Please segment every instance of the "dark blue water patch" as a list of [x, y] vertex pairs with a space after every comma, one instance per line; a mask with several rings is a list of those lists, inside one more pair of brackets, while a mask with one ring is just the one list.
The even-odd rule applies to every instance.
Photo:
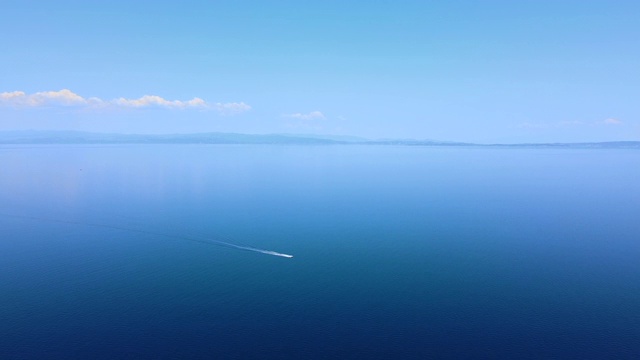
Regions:
[[[379, 358], [635, 358], [639, 353], [640, 256], [638, 210], [640, 157], [630, 150], [491, 150], [383, 147], [155, 146], [95, 147], [60, 146], [0, 152], [3, 170], [0, 174], [0, 212], [66, 220], [70, 223], [0, 217], [0, 354], [4, 358]], [[178, 238], [216, 239], [295, 255], [292, 260]], [[126, 231], [116, 227], [145, 230], [149, 233]], [[82, 226], [97, 222], [114, 227]]]

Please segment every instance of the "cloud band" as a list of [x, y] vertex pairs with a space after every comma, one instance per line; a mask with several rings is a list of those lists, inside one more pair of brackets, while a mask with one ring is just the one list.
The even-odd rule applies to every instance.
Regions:
[[136, 99], [119, 98], [111, 100], [104, 100], [96, 97], [86, 98], [79, 95], [67, 89], [63, 89], [58, 91], [47, 91], [28, 94], [22, 91], [4, 92], [0, 93], [0, 105], [7, 105], [17, 107], [35, 107], [56, 106], [79, 107], [106, 108], [106, 107], [117, 108], [150, 108], [154, 107], [158, 108], [177, 109], [211, 109], [217, 111], [222, 114], [236, 114], [248, 111], [252, 108], [243, 102], [223, 103], [209, 103], [200, 98], [196, 97], [190, 100], [168, 100], [156, 95], [146, 95]]
[[309, 113], [298, 113], [288, 114], [284, 116], [287, 117], [302, 120], [307, 120], [324, 119], [326, 118], [324, 114], [322, 112], [318, 111], [313, 111]]

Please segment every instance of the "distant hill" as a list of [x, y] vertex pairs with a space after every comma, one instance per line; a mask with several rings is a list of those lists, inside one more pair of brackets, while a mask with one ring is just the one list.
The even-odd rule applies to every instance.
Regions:
[[432, 140], [398, 139], [369, 139], [351, 136], [280, 134], [248, 134], [211, 132], [210, 133], [174, 134], [131, 134], [97, 133], [74, 131], [48, 131], [27, 130], [23, 131], [8, 131], [0, 132], [0, 144], [284, 144], [318, 145], [345, 144], [376, 145], [418, 146], [461, 146], [484, 147], [521, 148], [527, 147], [562, 148], [640, 148], [640, 141], [595, 142], [583, 143], [534, 143], [512, 144], [480, 144]]

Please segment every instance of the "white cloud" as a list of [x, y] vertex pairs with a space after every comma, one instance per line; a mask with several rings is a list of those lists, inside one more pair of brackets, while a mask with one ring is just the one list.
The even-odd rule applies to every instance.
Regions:
[[21, 106], [34, 107], [52, 105], [62, 105], [66, 106], [81, 105], [87, 104], [90, 101], [66, 89], [58, 91], [53, 91], [37, 92], [33, 94], [27, 94], [21, 91], [7, 92], [0, 93], [0, 103], [17, 106]]
[[305, 113], [296, 113], [285, 115], [286, 117], [303, 120], [319, 120], [324, 119], [326, 118], [322, 112], [318, 111], [312, 111], [312, 112], [304, 114]]
[[158, 107], [175, 108], [202, 107], [206, 107], [207, 105], [205, 101], [199, 98], [195, 98], [187, 101], [173, 100], [167, 100], [159, 96], [151, 95], [146, 95], [136, 99], [117, 98], [111, 101], [112, 104], [118, 106], [139, 108], [156, 106]]
[[223, 114], [236, 114], [244, 112], [251, 110], [251, 106], [243, 102], [236, 102], [232, 103], [215, 103], [213, 106], [216, 110]]
[[222, 114], [236, 114], [251, 110], [250, 106], [242, 102], [238, 103], [218, 103], [210, 104], [200, 98], [196, 97], [190, 100], [168, 100], [156, 95], [146, 95], [136, 99], [119, 98], [111, 100], [104, 100], [95, 97], [85, 98], [67, 89], [57, 91], [38, 92], [31, 94], [27, 94], [21, 91], [5, 92], [0, 93], [0, 105], [7, 105], [17, 107], [67, 106], [99, 108], [109, 107], [122, 108], [140, 108], [157, 107], [173, 109], [212, 109], [217, 111]]
[[623, 122], [619, 120], [614, 118], [609, 118], [602, 121], [607, 125], [621, 125], [622, 123]]

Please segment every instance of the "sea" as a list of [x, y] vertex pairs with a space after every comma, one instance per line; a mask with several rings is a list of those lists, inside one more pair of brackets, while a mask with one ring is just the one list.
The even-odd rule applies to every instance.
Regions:
[[0, 146], [0, 359], [640, 359], [640, 149], [627, 149], [358, 145], [4, 145]]

